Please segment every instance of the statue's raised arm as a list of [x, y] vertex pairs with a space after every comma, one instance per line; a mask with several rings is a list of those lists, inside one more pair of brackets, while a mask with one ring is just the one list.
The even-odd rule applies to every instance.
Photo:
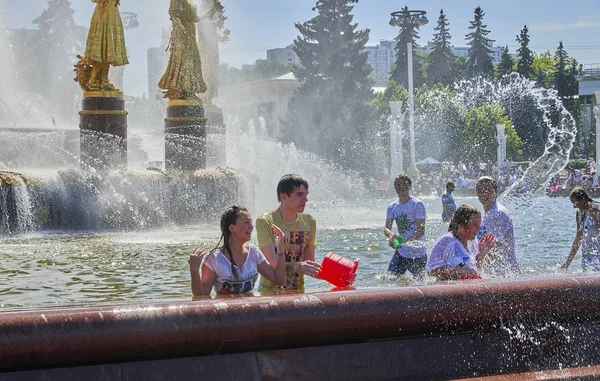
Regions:
[[109, 82], [108, 75], [110, 65], [115, 66], [120, 66], [128, 64], [124, 35], [124, 30], [119, 10], [120, 0], [91, 0], [96, 6], [91, 20], [84, 57], [78, 56], [80, 60], [76, 67], [77, 76], [75, 79], [85, 91], [119, 91]]

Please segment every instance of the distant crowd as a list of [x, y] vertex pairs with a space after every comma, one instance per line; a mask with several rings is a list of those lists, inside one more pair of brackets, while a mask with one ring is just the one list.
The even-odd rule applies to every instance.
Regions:
[[590, 157], [587, 159], [583, 169], [576, 169], [571, 166], [567, 166], [567, 168], [556, 175], [551, 179], [548, 191], [549, 196], [555, 196], [566, 190], [570, 190], [576, 187], [580, 187], [588, 191], [600, 188], [598, 177], [596, 171], [596, 164], [594, 159]]
[[415, 193], [419, 195], [434, 195], [439, 196], [444, 192], [446, 183], [450, 181], [454, 183], [457, 189], [476, 189], [476, 179], [482, 176], [489, 176], [495, 179], [501, 192], [518, 180], [522, 175], [524, 170], [521, 165], [517, 165], [506, 159], [505, 159], [500, 167], [495, 163], [481, 162], [477, 163], [471, 162], [458, 162], [444, 161], [439, 165], [431, 165], [421, 167], [421, 175], [419, 179], [415, 180], [414, 189]]

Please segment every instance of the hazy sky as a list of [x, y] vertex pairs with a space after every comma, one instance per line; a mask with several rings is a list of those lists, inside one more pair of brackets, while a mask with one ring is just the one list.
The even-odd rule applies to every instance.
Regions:
[[[393, 39], [399, 30], [389, 25], [390, 13], [399, 10], [406, 4], [410, 9], [426, 10], [430, 23], [420, 28], [420, 45], [431, 39], [441, 8], [447, 16], [454, 46], [465, 46], [465, 37], [476, 6], [481, 6], [485, 13], [484, 21], [491, 33], [487, 36], [497, 41], [493, 45], [508, 46], [512, 54], [517, 50], [516, 36], [526, 23], [529, 29], [530, 48], [538, 53], [550, 50], [553, 54], [561, 39], [568, 54], [584, 64], [600, 63], [600, 0], [586, 0], [575, 2], [552, 0], [459, 0], [450, 5], [448, 0], [399, 1], [395, 0], [360, 0], [353, 10], [354, 20], [362, 28], [370, 29], [370, 45], [375, 45], [382, 39]], [[253, 63], [257, 59], [266, 59], [266, 49], [288, 46], [298, 34], [293, 23], [307, 21], [316, 14], [312, 9], [317, 0], [221, 0], [229, 18], [226, 25], [231, 31], [230, 42], [221, 46], [221, 61], [236, 66]], [[126, 40], [131, 62], [125, 73], [125, 91], [132, 94], [140, 94], [147, 91], [146, 48], [160, 45], [163, 29], [169, 26], [168, 9], [169, 0], [121, 0], [121, 12], [136, 12], [141, 26], [126, 31]], [[0, 0], [1, 11], [0, 15], [9, 28], [36, 28], [31, 22], [47, 7], [47, 0]], [[71, 0], [76, 24], [88, 26], [94, 6], [89, 0]]]

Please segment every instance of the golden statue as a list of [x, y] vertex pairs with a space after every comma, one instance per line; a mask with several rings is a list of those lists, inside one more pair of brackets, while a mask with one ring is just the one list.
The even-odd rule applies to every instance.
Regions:
[[198, 15], [196, 5], [190, 0], [171, 0], [170, 4], [169, 13], [172, 24], [172, 29], [169, 48], [170, 54], [167, 70], [157, 85], [164, 90], [164, 97], [173, 100], [198, 100], [198, 94], [206, 92], [206, 85], [203, 78], [201, 60], [196, 38], [196, 23], [215, 10], [210, 9], [203, 16]]
[[79, 61], [74, 67], [77, 74], [75, 79], [85, 92], [118, 92], [119, 90], [108, 81], [109, 66], [120, 66], [128, 64], [124, 35], [124, 29], [118, 8], [121, 0], [91, 0], [96, 6], [93, 14], [87, 39], [85, 55], [83, 57], [78, 55]]

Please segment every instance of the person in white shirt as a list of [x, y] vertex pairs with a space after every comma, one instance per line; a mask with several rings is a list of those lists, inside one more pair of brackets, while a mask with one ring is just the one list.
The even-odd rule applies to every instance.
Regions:
[[[271, 259], [277, 261], [276, 265], [272, 266], [259, 249], [249, 245], [253, 228], [252, 217], [246, 208], [238, 206], [231, 206], [222, 215], [220, 224], [222, 235], [217, 246], [209, 252], [202, 248], [194, 249], [188, 261], [190, 267], [192, 292], [194, 296], [210, 295], [211, 291], [214, 287], [216, 294], [238, 294], [250, 292], [254, 287], [259, 274], [278, 285], [283, 286], [286, 281], [286, 263], [284, 258], [283, 241], [283, 231], [273, 224], [272, 228], [275, 236], [275, 250], [278, 257]], [[222, 240], [224, 245], [218, 247]]]
[[480, 229], [481, 219], [481, 213], [477, 208], [470, 205], [463, 204], [454, 213], [447, 233], [439, 238], [433, 248], [427, 262], [426, 268], [428, 275], [433, 276], [440, 280], [479, 279], [478, 269], [484, 261], [486, 255], [493, 246], [494, 238], [490, 233], [479, 242], [474, 241]]
[[494, 246], [488, 255], [486, 260], [482, 265], [482, 269], [485, 274], [494, 277], [505, 277], [518, 275], [520, 272], [516, 258], [515, 251], [515, 244], [513, 224], [506, 208], [497, 202], [498, 192], [498, 186], [495, 180], [488, 176], [482, 176], [477, 180], [476, 187], [476, 194], [484, 209], [484, 215], [482, 219], [481, 228], [477, 236], [479, 240], [489, 234], [493, 234], [495, 241]]
[[[398, 200], [388, 205], [384, 230], [384, 234], [390, 246], [395, 249], [394, 254], [388, 266], [388, 272], [396, 276], [405, 274], [406, 270], [410, 272], [416, 280], [423, 280], [425, 275], [425, 268], [427, 260], [427, 251], [425, 245], [426, 239], [425, 230], [426, 212], [424, 204], [421, 200], [411, 196], [410, 192], [412, 185], [412, 180], [407, 175], [398, 175], [394, 181], [394, 187], [398, 197]], [[393, 242], [398, 237], [402, 239], [403, 243], [401, 247], [396, 247]], [[392, 231], [395, 222], [397, 229], [397, 234]]]
[[577, 208], [576, 217], [576, 223], [577, 229], [575, 238], [574, 238], [570, 252], [565, 262], [561, 265], [560, 270], [566, 271], [580, 247], [582, 248], [582, 261], [581, 263], [583, 271], [600, 271], [600, 207], [587, 193], [584, 189], [578, 188], [574, 188], [570, 195], [570, 200], [574, 208]]

